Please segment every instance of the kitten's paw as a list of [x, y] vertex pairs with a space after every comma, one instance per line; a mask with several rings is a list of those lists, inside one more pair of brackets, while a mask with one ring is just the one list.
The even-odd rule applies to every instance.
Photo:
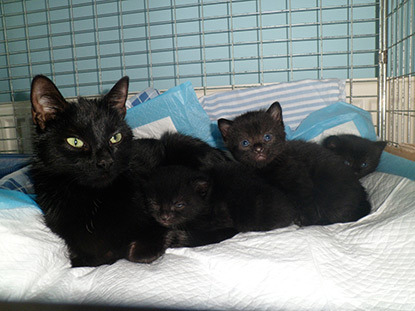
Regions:
[[116, 257], [114, 253], [111, 251], [107, 251], [104, 255], [100, 256], [84, 256], [72, 255], [70, 259], [71, 261], [71, 266], [75, 268], [76, 267], [83, 267], [87, 266], [89, 267], [93, 267], [105, 264], [113, 264], [116, 260], [120, 258], [121, 257]]
[[161, 249], [157, 250], [147, 245], [141, 243], [137, 241], [133, 241], [135, 242], [130, 243], [128, 250], [127, 258], [129, 261], [141, 263], [150, 263], [154, 261], [160, 257], [164, 254], [164, 249], [160, 250]]

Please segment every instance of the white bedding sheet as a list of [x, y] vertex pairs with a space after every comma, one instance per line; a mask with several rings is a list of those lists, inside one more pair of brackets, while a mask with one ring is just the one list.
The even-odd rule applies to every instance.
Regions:
[[169, 249], [164, 256], [151, 264], [135, 264], [122, 259], [112, 265], [106, 265], [95, 268], [70, 268], [64, 243], [44, 226], [39, 210], [29, 206], [20, 208], [0, 210], [0, 300], [85, 303], [96, 303], [204, 309], [289, 310], [415, 310], [415, 182], [397, 176], [380, 173], [374, 173], [362, 180], [370, 195], [373, 210], [370, 215], [354, 223], [299, 228], [295, 226], [261, 233], [256, 232], [240, 234], [231, 239], [218, 244], [194, 248]]

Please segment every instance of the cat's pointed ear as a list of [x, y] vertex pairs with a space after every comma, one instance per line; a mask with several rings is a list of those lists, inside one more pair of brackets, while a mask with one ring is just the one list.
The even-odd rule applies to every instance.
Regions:
[[204, 179], [196, 179], [193, 183], [195, 191], [201, 196], [204, 197], [207, 195], [209, 188], [210, 185], [208, 181]]
[[127, 99], [128, 94], [129, 80], [129, 76], [125, 76], [119, 80], [105, 96], [104, 99], [117, 110], [122, 117], [124, 117], [126, 113], [126, 108], [125, 104]]
[[33, 121], [41, 130], [45, 129], [45, 124], [47, 120], [53, 119], [58, 111], [62, 111], [67, 108], [68, 104], [53, 82], [45, 76], [41, 75], [37, 75], [32, 81], [31, 88], [31, 92], [30, 99], [31, 97], [32, 117]]
[[267, 113], [270, 114], [273, 119], [277, 122], [282, 124], [283, 126], [282, 109], [278, 101], [276, 101], [267, 109]]
[[386, 147], [387, 143], [386, 141], [376, 141], [375, 144], [378, 148], [379, 150], [384, 151], [382, 150]]
[[340, 138], [339, 140], [338, 136], [333, 135], [324, 139], [323, 144], [324, 147], [329, 149], [331, 150], [336, 149], [340, 142]]
[[224, 141], [226, 141], [228, 137], [229, 128], [232, 126], [233, 122], [233, 121], [222, 118], [217, 121], [218, 123], [218, 127], [222, 135]]

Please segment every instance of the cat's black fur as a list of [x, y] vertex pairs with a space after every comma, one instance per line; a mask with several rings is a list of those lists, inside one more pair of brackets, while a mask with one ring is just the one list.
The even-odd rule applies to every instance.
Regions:
[[340, 135], [333, 135], [328, 137], [323, 140], [322, 145], [344, 159], [344, 163], [352, 168], [358, 178], [361, 178], [375, 171], [379, 163], [382, 152], [387, 143], [384, 141], [373, 141], [355, 135], [347, 134]]
[[216, 243], [233, 236], [237, 233], [228, 218], [227, 212], [217, 207], [210, 205], [209, 200], [210, 193], [209, 178], [205, 173], [186, 166], [176, 165], [168, 165], [166, 166], [161, 166], [155, 169], [145, 183], [145, 191], [147, 199], [147, 205], [148, 211], [154, 218], [158, 222], [163, 226], [169, 229], [166, 239], [166, 247], [198, 246], [212, 243]]
[[128, 77], [121, 78], [106, 96], [98, 99], [89, 99], [81, 98], [71, 103], [66, 101], [52, 81], [43, 76], [37, 76], [32, 80], [31, 95], [33, 121], [36, 125], [36, 133], [34, 145], [34, 159], [31, 172], [37, 196], [36, 200], [43, 211], [46, 224], [67, 243], [72, 266], [94, 266], [114, 262], [118, 259], [123, 258], [139, 262], [150, 262], [159, 257], [163, 252], [165, 229], [157, 224], [145, 211], [145, 200], [143, 196], [141, 184], [137, 182], [135, 169], [140, 165], [131, 165], [135, 162], [132, 150], [132, 132], [124, 120], [126, 111], [125, 102], [128, 92]]
[[356, 221], [370, 212], [370, 205], [365, 191], [351, 169], [345, 166], [341, 158], [318, 144], [298, 140], [286, 141], [281, 108], [277, 101], [266, 111], [258, 111], [248, 112], [238, 117], [233, 121], [222, 119], [217, 121], [226, 145], [236, 160], [257, 169], [258, 173], [272, 184], [282, 189], [287, 196], [295, 202], [300, 216], [300, 225], [322, 225], [340, 222]]
[[209, 201], [212, 206], [221, 207], [227, 211], [232, 222], [232, 226], [240, 232], [255, 231], [265, 231], [288, 226], [296, 222], [298, 218], [294, 204], [278, 187], [270, 185], [251, 168], [240, 163], [225, 163], [216, 166], [209, 170], [210, 186]]
[[148, 176], [153, 173], [151, 171], [159, 166], [174, 165], [181, 165], [195, 169], [204, 171], [212, 167], [217, 164], [229, 162], [230, 158], [225, 153], [219, 149], [211, 147], [210, 145], [197, 138], [180, 133], [174, 133], [166, 132], [158, 139], [146, 138], [148, 139], [137, 139], [133, 141], [133, 154], [135, 154], [135, 161], [136, 169], [143, 175]]
[[159, 223], [180, 233], [175, 235], [183, 239], [179, 242], [175, 241], [176, 246], [195, 246], [202, 241], [218, 242], [233, 235], [238, 232], [255, 231], [264, 231], [287, 226], [294, 223], [296, 216], [294, 206], [285, 195], [269, 185], [257, 175], [252, 169], [237, 163], [230, 162], [216, 165], [207, 171], [202, 172], [183, 166], [167, 166], [159, 168], [153, 173], [146, 184], [146, 190], [149, 211]]

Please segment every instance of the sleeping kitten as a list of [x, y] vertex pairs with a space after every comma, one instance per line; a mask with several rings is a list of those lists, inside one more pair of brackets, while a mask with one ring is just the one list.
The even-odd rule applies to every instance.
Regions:
[[222, 119], [217, 121], [226, 145], [236, 159], [246, 165], [256, 168], [259, 174], [272, 184], [280, 188], [295, 203], [299, 213], [300, 213], [300, 225], [322, 225], [343, 222], [356, 221], [370, 212], [370, 205], [366, 198], [366, 192], [354, 175], [352, 170], [344, 165], [341, 159], [323, 147], [314, 143], [295, 140], [286, 142], [281, 108], [278, 102], [274, 102], [267, 111], [258, 111], [248, 112], [238, 117], [233, 121]]
[[323, 140], [322, 145], [326, 148], [332, 151], [343, 158], [346, 165], [351, 167], [359, 179], [375, 171], [379, 163], [382, 152], [387, 143], [384, 141], [376, 141], [376, 142], [354, 135], [344, 134], [342, 135], [333, 135], [328, 137]]
[[161, 165], [182, 165], [199, 170], [206, 170], [218, 164], [228, 162], [230, 160], [222, 150], [212, 147], [208, 144], [200, 139], [179, 133], [166, 133], [161, 136], [160, 140], [164, 147], [164, 159]]
[[38, 203], [43, 211], [46, 225], [66, 242], [72, 266], [94, 266], [112, 263], [121, 258], [139, 262], [151, 262], [160, 256], [163, 252], [165, 230], [146, 214], [141, 186], [137, 179], [132, 163], [132, 132], [124, 120], [126, 111], [125, 102], [128, 92], [128, 77], [121, 78], [106, 96], [98, 99], [79, 98], [74, 103], [66, 101], [52, 81], [44, 76], [36, 76], [32, 82], [31, 91], [32, 115], [36, 128], [32, 174]]
[[152, 174], [152, 170], [158, 166], [175, 165], [182, 165], [199, 170], [206, 170], [217, 164], [230, 161], [230, 158], [222, 151], [209, 145], [200, 139], [180, 133], [175, 133], [165, 132], [160, 139], [154, 139], [150, 138], [142, 139], [137, 139], [133, 141], [133, 146], [134, 162], [139, 172], [143, 175], [148, 176]]
[[213, 243], [230, 237], [238, 232], [255, 231], [264, 231], [287, 226], [293, 224], [296, 218], [293, 204], [282, 193], [268, 185], [250, 169], [237, 163], [228, 163], [214, 166], [207, 174], [182, 166], [167, 166], [156, 169], [146, 184], [146, 191], [149, 211], [159, 223], [176, 231], [182, 231], [177, 235], [182, 239], [176, 242], [176, 246], [194, 246], [201, 245], [201, 240], [205, 244], [209, 241]]

